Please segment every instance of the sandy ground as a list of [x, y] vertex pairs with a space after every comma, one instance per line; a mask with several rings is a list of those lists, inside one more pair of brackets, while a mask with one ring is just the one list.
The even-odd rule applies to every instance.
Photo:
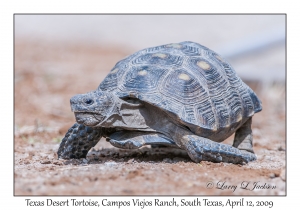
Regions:
[[[258, 160], [245, 165], [205, 162], [193, 163], [183, 150], [161, 148], [153, 149], [146, 147], [136, 150], [121, 150], [113, 147], [103, 139], [90, 151], [86, 159], [74, 160], [58, 160], [56, 153], [60, 142], [68, 128], [76, 121], [70, 109], [69, 100], [71, 96], [95, 89], [115, 63], [132, 52], [128, 50], [120, 51], [118, 46], [107, 48], [89, 45], [67, 45], [39, 42], [29, 42], [18, 40], [15, 44], [15, 104], [14, 175], [14, 195], [286, 195], [286, 169], [285, 85], [278, 83], [263, 84], [253, 81], [248, 82], [263, 101], [263, 111], [255, 115], [253, 119], [254, 147]], [[229, 137], [224, 143], [232, 144], [233, 137]]]

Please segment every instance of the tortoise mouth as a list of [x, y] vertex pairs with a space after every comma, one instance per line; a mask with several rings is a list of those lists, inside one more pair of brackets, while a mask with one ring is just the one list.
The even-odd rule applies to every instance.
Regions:
[[95, 126], [103, 121], [105, 117], [96, 113], [88, 112], [74, 112], [76, 120], [79, 124], [83, 124], [87, 126]]

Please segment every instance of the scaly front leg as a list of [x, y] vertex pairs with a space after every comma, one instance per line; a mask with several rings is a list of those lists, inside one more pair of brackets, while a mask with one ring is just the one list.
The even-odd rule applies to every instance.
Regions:
[[82, 125], [82, 124], [75, 123], [68, 131], [65, 135], [65, 136], [62, 140], [57, 153], [59, 158], [67, 159], [74, 158], [78, 159], [81, 158], [85, 158], [89, 150], [97, 144], [103, 135], [103, 128], [94, 128]]

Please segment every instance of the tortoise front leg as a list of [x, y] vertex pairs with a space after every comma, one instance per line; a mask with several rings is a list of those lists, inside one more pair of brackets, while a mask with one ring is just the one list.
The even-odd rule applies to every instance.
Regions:
[[81, 124], [75, 123], [68, 131], [65, 135], [65, 136], [62, 140], [57, 153], [59, 158], [67, 159], [74, 158], [78, 159], [81, 158], [85, 158], [89, 150], [97, 144], [101, 138], [103, 134], [102, 128], [92, 128]]

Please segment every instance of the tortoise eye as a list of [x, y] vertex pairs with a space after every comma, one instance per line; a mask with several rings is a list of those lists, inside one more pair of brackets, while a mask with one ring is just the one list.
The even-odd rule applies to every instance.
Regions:
[[89, 105], [93, 104], [94, 101], [91, 99], [86, 99], [85, 102], [88, 106]]

